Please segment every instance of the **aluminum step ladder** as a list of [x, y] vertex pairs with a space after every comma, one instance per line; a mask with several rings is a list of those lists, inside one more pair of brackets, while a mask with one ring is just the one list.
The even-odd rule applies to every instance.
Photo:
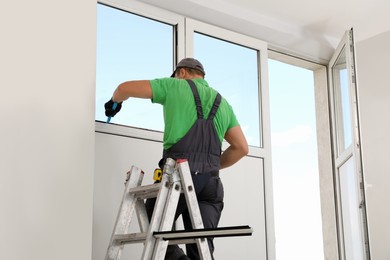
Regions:
[[[131, 169], [127, 174], [125, 189], [114, 228], [107, 251], [105, 260], [119, 260], [125, 244], [132, 243], [143, 243], [144, 247], [141, 260], [163, 260], [167, 249], [168, 244], [181, 244], [196, 243], [198, 248], [199, 255], [202, 260], [212, 260], [206, 237], [211, 237], [234, 236], [244, 236], [251, 235], [253, 231], [249, 226], [240, 226], [224, 228], [208, 229], [204, 229], [202, 220], [187, 160], [175, 160], [168, 158], [163, 170], [163, 174], [161, 182], [150, 185], [141, 186], [144, 172], [133, 165]], [[192, 224], [194, 230], [188, 231], [171, 231], [178, 202], [181, 192], [184, 193]], [[157, 197], [152, 217], [149, 223], [144, 202], [144, 199]], [[134, 211], [136, 211], [140, 229], [140, 233], [127, 233], [131, 222]]]

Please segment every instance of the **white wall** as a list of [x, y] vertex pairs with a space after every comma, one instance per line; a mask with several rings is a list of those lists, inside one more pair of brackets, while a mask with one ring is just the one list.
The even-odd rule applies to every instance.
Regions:
[[0, 53], [1, 123], [0, 134], [0, 259], [24, 260], [61, 259], [85, 260], [91, 258], [94, 142], [95, 50], [96, 40], [95, 33], [96, 1], [52, 1], [39, 0], [35, 1], [6, 1], [0, 9], [0, 30], [1, 34]]
[[389, 31], [356, 43], [356, 49], [358, 85], [362, 140], [363, 172], [365, 179], [369, 233], [369, 238], [372, 259], [390, 259], [390, 249], [385, 241], [390, 241], [390, 227], [389, 223], [390, 215], [390, 197], [389, 193], [390, 181], [390, 165], [389, 160], [390, 134], [390, 121], [389, 117], [390, 107], [389, 67], [390, 55], [389, 47], [390, 45], [390, 29]]

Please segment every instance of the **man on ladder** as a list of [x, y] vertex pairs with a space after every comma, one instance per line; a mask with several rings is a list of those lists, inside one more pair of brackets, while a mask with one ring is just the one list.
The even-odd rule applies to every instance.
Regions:
[[[231, 166], [248, 153], [248, 147], [247, 142], [231, 107], [228, 103], [216, 90], [212, 89], [204, 79], [205, 73], [203, 66], [198, 60], [191, 58], [185, 58], [178, 63], [171, 77], [152, 80], [128, 81], [121, 84], [115, 90], [112, 98], [105, 104], [106, 116], [112, 117], [120, 111], [123, 101], [131, 97], [151, 99], [153, 103], [158, 103], [164, 106], [164, 144], [163, 157], [159, 164], [162, 168], [166, 158], [181, 159], [187, 159], [189, 164], [203, 222], [205, 228], [217, 228], [223, 207], [223, 187], [219, 175], [219, 170]], [[197, 247], [193, 244], [186, 245], [187, 255], [176, 245], [168, 246], [165, 259], [174, 260], [199, 259]], [[192, 229], [185, 200], [181, 195], [176, 213], [175, 219], [182, 215], [185, 229]], [[146, 203], [149, 220], [153, 212], [155, 199], [149, 199]], [[221, 146], [224, 138], [230, 145], [221, 156]], [[207, 239], [212, 256], [214, 250], [213, 239]]]

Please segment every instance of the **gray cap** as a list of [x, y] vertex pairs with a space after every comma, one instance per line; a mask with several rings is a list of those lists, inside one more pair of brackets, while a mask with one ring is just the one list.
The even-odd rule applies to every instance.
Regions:
[[205, 72], [202, 64], [197, 60], [193, 58], [184, 58], [178, 63], [175, 70], [171, 76], [172, 77], [176, 76], [175, 75], [176, 70], [179, 68], [183, 68], [184, 67], [198, 70], [204, 74], [205, 76]]

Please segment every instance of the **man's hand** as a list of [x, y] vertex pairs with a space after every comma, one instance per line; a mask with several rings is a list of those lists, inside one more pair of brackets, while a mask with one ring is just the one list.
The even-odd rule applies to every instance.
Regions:
[[105, 103], [104, 108], [105, 106], [105, 115], [108, 117], [113, 117], [120, 111], [122, 104], [122, 102], [114, 102], [111, 98], [109, 101]]

